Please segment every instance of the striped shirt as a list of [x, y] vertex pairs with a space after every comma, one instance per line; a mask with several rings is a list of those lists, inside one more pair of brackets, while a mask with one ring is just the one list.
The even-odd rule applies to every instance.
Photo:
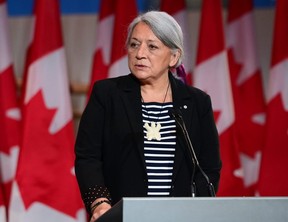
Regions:
[[[169, 196], [172, 182], [172, 177], [174, 161], [176, 142], [176, 127], [175, 120], [170, 117], [168, 113], [169, 109], [173, 108], [173, 103], [160, 103], [150, 102], [148, 103], [142, 103], [143, 131], [144, 129], [144, 156], [146, 165], [146, 169], [148, 178], [148, 191], [147, 195], [157, 197], [165, 196]], [[148, 140], [146, 127], [144, 126], [147, 122], [150, 128], [153, 121], [156, 125], [159, 123], [161, 124], [160, 135], [161, 137], [159, 141], [155, 138]]]

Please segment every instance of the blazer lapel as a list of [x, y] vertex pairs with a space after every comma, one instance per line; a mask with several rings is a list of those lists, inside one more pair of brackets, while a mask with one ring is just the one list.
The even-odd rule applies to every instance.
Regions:
[[122, 95], [121, 97], [123, 100], [124, 105], [126, 109], [127, 115], [129, 119], [130, 124], [134, 134], [134, 136], [142, 163], [145, 171], [144, 149], [143, 147], [144, 141], [144, 137], [142, 119], [142, 111], [141, 100], [140, 85], [137, 79], [133, 77], [131, 73], [127, 78], [123, 78], [123, 80], [120, 84], [119, 86], [122, 90]]

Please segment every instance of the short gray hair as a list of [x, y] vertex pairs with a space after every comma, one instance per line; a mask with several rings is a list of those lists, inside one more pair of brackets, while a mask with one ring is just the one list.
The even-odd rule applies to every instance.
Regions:
[[143, 22], [149, 26], [156, 37], [165, 45], [173, 51], [179, 50], [180, 54], [178, 61], [174, 67], [178, 67], [182, 62], [183, 56], [184, 56], [183, 37], [182, 29], [175, 19], [166, 12], [158, 11], [149, 11], [135, 18], [130, 24], [128, 28], [128, 32], [126, 42], [126, 47], [128, 47], [133, 31], [135, 27], [139, 22]]

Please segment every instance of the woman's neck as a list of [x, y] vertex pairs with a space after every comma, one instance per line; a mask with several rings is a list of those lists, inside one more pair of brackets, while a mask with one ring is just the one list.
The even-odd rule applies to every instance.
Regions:
[[157, 85], [153, 84], [155, 85], [149, 84], [141, 85], [141, 93], [142, 101], [145, 102], [160, 102], [158, 103], [172, 102], [172, 93], [169, 80], [165, 81], [167, 82]]

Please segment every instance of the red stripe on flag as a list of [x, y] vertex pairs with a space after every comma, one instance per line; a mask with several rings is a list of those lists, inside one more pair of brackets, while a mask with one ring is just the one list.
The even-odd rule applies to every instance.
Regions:
[[287, 178], [286, 173], [288, 158], [288, 90], [288, 74], [287, 70], [288, 64], [288, 45], [287, 41], [288, 37], [288, 0], [278, 0], [276, 3], [276, 7], [275, 24], [272, 54], [272, 62], [269, 79], [267, 116], [266, 129], [265, 146], [263, 150], [259, 181], [259, 194], [262, 196], [288, 196], [288, 176]]
[[227, 21], [229, 22], [233, 22], [231, 21], [236, 20], [240, 18], [244, 14], [253, 10], [253, 1], [251, 0], [229, 0], [228, 3], [228, 10], [230, 13], [228, 14]]
[[[63, 43], [61, 33], [58, 31], [63, 29], [61, 27], [61, 22], [59, 18], [58, 19], [59, 14], [59, 10], [60, 10], [58, 1], [50, 0], [39, 0], [35, 2], [35, 13], [37, 17], [35, 25], [34, 36], [37, 36], [37, 38], [34, 38], [33, 45], [32, 43], [33, 50], [29, 56], [29, 65], [31, 63], [55, 49], [62, 47]], [[51, 25], [46, 25], [48, 20]], [[48, 9], [54, 9], [52, 10], [46, 10]], [[45, 42], [45, 44], [42, 43]]]
[[[216, 0], [206, 0], [202, 1], [201, 24], [199, 32], [199, 37], [197, 55], [196, 64], [199, 64], [205, 60], [221, 52], [225, 48], [224, 41], [223, 23], [221, 11], [222, 10], [220, 1]], [[216, 9], [221, 9], [221, 10], [214, 10]]]
[[186, 1], [184, 0], [176, 0], [178, 1], [172, 0], [162, 0], [161, 3], [161, 10], [162, 10], [166, 12], [171, 15], [172, 15], [184, 9], [185, 11], [186, 7]]
[[115, 4], [116, 0], [103, 0], [101, 1], [100, 2], [100, 7], [99, 18], [98, 16], [99, 20], [100, 21], [104, 19], [104, 18], [114, 14], [115, 10]]
[[[127, 54], [125, 47], [125, 43], [127, 35], [127, 30], [128, 26], [137, 15], [137, 8], [136, 1], [134, 0], [117, 0], [115, 11], [116, 9], [115, 16], [115, 22], [113, 34], [112, 52], [111, 63], [113, 63], [120, 59]], [[121, 73], [118, 75], [123, 75], [128, 73]]]
[[287, 25], [288, 17], [288, 1], [286, 0], [277, 0], [276, 9], [275, 19], [274, 28], [274, 34], [272, 58], [271, 66], [273, 66], [285, 59], [288, 59], [288, 43], [287, 45], [288, 39], [288, 23]]

